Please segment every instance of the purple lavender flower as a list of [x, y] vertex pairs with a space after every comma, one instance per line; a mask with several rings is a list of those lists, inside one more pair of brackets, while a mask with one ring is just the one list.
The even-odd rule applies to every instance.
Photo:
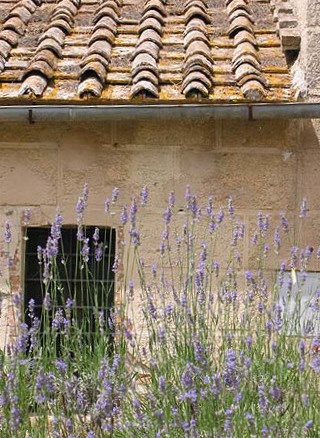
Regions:
[[252, 238], [251, 239], [251, 243], [254, 245], [256, 245], [258, 240], [258, 234], [256, 230], [253, 234]]
[[84, 240], [84, 235], [83, 228], [81, 224], [78, 225], [77, 234], [77, 240], [80, 242]]
[[170, 207], [168, 206], [165, 211], [163, 215], [164, 220], [166, 225], [169, 225], [171, 220], [172, 215], [172, 211]]
[[161, 375], [159, 378], [159, 390], [163, 393], [167, 392], [166, 391], [166, 381], [164, 377], [164, 376]]
[[104, 244], [100, 243], [95, 249], [95, 259], [97, 262], [101, 262], [103, 257], [103, 252], [102, 245]]
[[131, 280], [128, 282], [129, 292], [129, 298], [132, 299], [133, 299], [134, 293], [134, 282], [135, 281]]
[[283, 285], [284, 279], [284, 275], [286, 267], [286, 266], [285, 262], [282, 262], [280, 267], [279, 276], [279, 286], [282, 287]]
[[115, 204], [117, 201], [119, 197], [120, 191], [120, 189], [116, 187], [112, 190], [112, 196], [111, 200], [112, 204]]
[[140, 244], [140, 234], [138, 230], [134, 228], [130, 230], [131, 241], [135, 247], [138, 247]]
[[7, 221], [5, 222], [4, 233], [4, 240], [8, 245], [11, 242], [12, 236], [10, 223]]
[[147, 205], [148, 197], [149, 191], [148, 193], [148, 188], [145, 186], [141, 191], [140, 198], [141, 196], [141, 200], [140, 201], [142, 206], [146, 206]]
[[100, 237], [100, 231], [98, 227], [95, 227], [95, 230], [92, 238], [94, 242], [95, 245], [97, 245]]
[[210, 234], [214, 233], [215, 229], [216, 231], [217, 225], [217, 224], [215, 220], [214, 216], [212, 216], [209, 224], [209, 232]]
[[110, 213], [110, 199], [108, 198], [106, 198], [105, 203], [105, 213], [108, 214]]
[[307, 206], [307, 203], [306, 198], [303, 198], [300, 208], [300, 213], [299, 217], [301, 218], [305, 218], [306, 217], [309, 210]]
[[131, 203], [130, 210], [130, 220], [132, 228], [135, 228], [136, 222], [136, 216], [138, 209], [137, 205], [136, 200], [137, 199], [133, 198]]
[[254, 425], [254, 415], [251, 414], [247, 412], [244, 413], [246, 419], [247, 419], [248, 422], [251, 427]]
[[77, 220], [78, 224], [82, 222], [84, 217], [84, 210], [85, 212], [86, 203], [83, 197], [79, 197], [76, 206]]
[[283, 212], [280, 214], [280, 218], [283, 231], [287, 233], [289, 232], [289, 222], [287, 218], [286, 217], [284, 212]]
[[39, 244], [37, 247], [37, 257], [39, 264], [41, 264], [43, 259], [43, 249]]
[[298, 258], [297, 253], [299, 248], [297, 246], [293, 246], [291, 249], [291, 260], [290, 267], [293, 269], [297, 269], [298, 265]]
[[274, 234], [274, 250], [276, 254], [279, 254], [280, 249], [281, 245], [281, 240], [279, 231], [279, 227], [277, 227]]
[[311, 361], [310, 366], [316, 373], [320, 373], [320, 356], [319, 356], [312, 360], [312, 363]]
[[35, 300], [32, 298], [31, 298], [28, 303], [29, 316], [30, 316], [34, 314], [35, 304]]
[[253, 275], [251, 271], [247, 270], [245, 273], [245, 277], [248, 282], [250, 282], [254, 281], [254, 279]]
[[192, 385], [194, 380], [195, 374], [195, 368], [191, 363], [187, 363], [184, 370], [182, 374], [181, 381], [182, 385], [186, 388], [190, 388]]
[[45, 310], [49, 311], [51, 309], [52, 305], [52, 303], [50, 295], [47, 293], [46, 292], [43, 302], [43, 306]]
[[65, 329], [68, 325], [68, 321], [64, 316], [63, 311], [62, 309], [58, 309], [56, 312], [54, 317], [52, 321], [52, 326], [53, 330], [59, 331], [60, 330], [65, 330]]
[[26, 353], [27, 351], [29, 338], [29, 334], [28, 325], [24, 323], [21, 323], [19, 327], [19, 333], [16, 344], [16, 351], [19, 353]]
[[120, 217], [121, 223], [123, 226], [126, 225], [126, 224], [128, 220], [127, 206], [123, 206], [121, 215]]
[[119, 261], [117, 257], [116, 256], [113, 264], [112, 269], [112, 270], [114, 273], [117, 272], [117, 271], [119, 267]]
[[192, 197], [190, 184], [188, 184], [186, 188], [185, 197], [185, 198], [187, 205], [188, 206], [190, 202]]
[[24, 210], [23, 215], [23, 219], [22, 221], [24, 226], [25, 226], [29, 225], [31, 220], [32, 214], [31, 210], [30, 208], [26, 208], [28, 209]]
[[36, 377], [35, 394], [35, 401], [41, 405], [44, 405], [52, 396], [56, 391], [55, 379], [53, 373], [51, 372], [44, 372], [40, 370]]
[[67, 297], [66, 304], [66, 308], [69, 309], [73, 307], [74, 305], [74, 301], [72, 299], [68, 298]]
[[305, 343], [302, 339], [299, 343], [299, 353], [301, 358], [304, 358], [305, 354]]
[[213, 270], [215, 274], [216, 277], [220, 276], [219, 275], [220, 266], [220, 262], [215, 261], [213, 264]]
[[267, 414], [268, 409], [269, 405], [269, 401], [266, 395], [265, 388], [263, 385], [259, 385], [258, 389], [259, 397], [259, 407], [261, 412], [263, 416], [266, 416]]
[[237, 362], [237, 358], [235, 350], [231, 349], [228, 349], [225, 364], [225, 368], [223, 374], [225, 384], [229, 387], [237, 387], [240, 382], [240, 376], [238, 372]]
[[90, 251], [89, 242], [89, 238], [85, 238], [84, 241], [83, 246], [81, 250], [81, 255], [84, 262], [87, 263], [89, 260]]
[[209, 196], [208, 200], [208, 204], [206, 210], [207, 217], [211, 218], [213, 215], [213, 196]]
[[55, 362], [55, 366], [58, 372], [61, 376], [64, 376], [66, 374], [67, 368], [67, 364], [62, 360], [56, 360]]
[[222, 207], [221, 207], [218, 213], [217, 214], [217, 223], [220, 224], [223, 222], [224, 216], [224, 211]]
[[312, 420], [308, 420], [305, 424], [304, 427], [305, 429], [309, 429], [313, 427], [313, 422]]
[[232, 197], [229, 197], [228, 200], [228, 212], [230, 216], [233, 216], [235, 210], [233, 205], [233, 201]]
[[225, 411], [226, 419], [224, 423], [224, 431], [229, 432], [233, 430], [233, 421], [234, 409], [232, 408], [230, 408]]

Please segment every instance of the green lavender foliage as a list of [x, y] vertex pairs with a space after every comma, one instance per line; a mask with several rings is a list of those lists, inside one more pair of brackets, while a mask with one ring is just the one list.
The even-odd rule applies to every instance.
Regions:
[[[159, 227], [164, 227], [158, 244], [151, 249], [144, 242], [144, 209], [150, 208], [147, 188], [128, 206], [120, 207], [121, 193], [115, 188], [105, 205], [106, 216], [115, 211], [125, 232], [124, 242], [107, 270], [116, 274], [116, 293], [120, 295], [120, 303], [109, 308], [112, 287], [104, 291], [105, 300], [102, 304], [98, 292], [100, 285], [95, 276], [99, 263], [103, 263], [100, 253], [92, 248], [110, 251], [112, 244], [101, 236], [87, 236], [84, 218], [88, 202], [88, 188], [86, 184], [76, 207], [78, 234], [78, 252], [75, 275], [81, 277], [81, 294], [90, 298], [92, 305], [79, 311], [70, 279], [68, 300], [60, 276], [62, 263], [66, 264], [61, 240], [62, 216], [58, 213], [53, 223], [46, 248], [39, 248], [39, 267], [42, 273], [44, 302], [39, 320], [32, 300], [25, 310], [20, 295], [13, 295], [20, 330], [16, 338], [10, 338], [1, 356], [0, 379], [0, 436], [8, 438], [76, 438], [253, 437], [320, 437], [319, 409], [320, 336], [319, 329], [320, 303], [320, 277], [307, 287], [310, 263], [318, 263], [320, 252], [309, 246], [302, 248], [293, 240], [290, 225], [284, 213], [272, 218], [259, 212], [255, 226], [249, 231], [238, 218], [231, 197], [224, 207], [215, 206], [213, 197], [202, 207], [188, 186], [183, 213], [176, 207], [174, 192], [169, 195], [167, 207], [159, 219]], [[249, 240], [254, 257], [252, 270], [243, 271], [243, 241]], [[268, 259], [279, 259], [279, 269], [276, 275], [268, 269]], [[299, 220], [302, 228], [308, 211], [303, 199]], [[10, 247], [11, 237], [10, 224], [5, 224], [4, 240]], [[24, 322], [27, 315], [30, 326]]]

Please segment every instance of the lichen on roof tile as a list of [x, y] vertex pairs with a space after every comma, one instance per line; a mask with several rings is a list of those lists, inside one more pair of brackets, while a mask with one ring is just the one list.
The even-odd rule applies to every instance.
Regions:
[[253, 0], [102, 0], [48, 0], [44, 2], [37, 0], [0, 0], [0, 101], [9, 104], [25, 103], [30, 100], [45, 104], [62, 103], [86, 104], [89, 100], [95, 104], [109, 105], [123, 103], [143, 104], [148, 103], [194, 103], [195, 98], [199, 103], [277, 102], [294, 100], [290, 74], [284, 52], [287, 44], [297, 44], [297, 27], [289, 35], [285, 27], [285, 14], [291, 14], [290, 1], [277, 3], [277, 7], [268, 2]]

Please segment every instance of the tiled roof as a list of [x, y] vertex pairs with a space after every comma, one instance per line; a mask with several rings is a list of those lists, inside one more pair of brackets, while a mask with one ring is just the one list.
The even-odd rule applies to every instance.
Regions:
[[196, 103], [284, 102], [295, 100], [285, 54], [286, 40], [290, 48], [296, 49], [298, 38], [296, 23], [287, 25], [282, 20], [294, 20], [293, 11], [288, 1], [279, 0], [49, 0], [0, 0], [0, 100], [0, 104], [26, 104], [30, 103], [57, 104], [65, 103], [80, 104], [94, 104], [167, 103]]

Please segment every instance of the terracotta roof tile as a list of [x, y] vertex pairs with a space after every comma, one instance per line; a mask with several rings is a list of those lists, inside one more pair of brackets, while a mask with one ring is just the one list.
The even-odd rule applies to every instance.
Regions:
[[89, 98], [91, 104], [152, 103], [238, 103], [248, 101], [273, 102], [294, 100], [291, 78], [284, 51], [289, 50], [285, 43], [297, 46], [298, 27], [293, 27], [295, 19], [290, 1], [271, 0], [83, 0], [0, 0], [0, 104], [43, 103], [47, 104], [68, 103], [78, 104], [87, 103]]

